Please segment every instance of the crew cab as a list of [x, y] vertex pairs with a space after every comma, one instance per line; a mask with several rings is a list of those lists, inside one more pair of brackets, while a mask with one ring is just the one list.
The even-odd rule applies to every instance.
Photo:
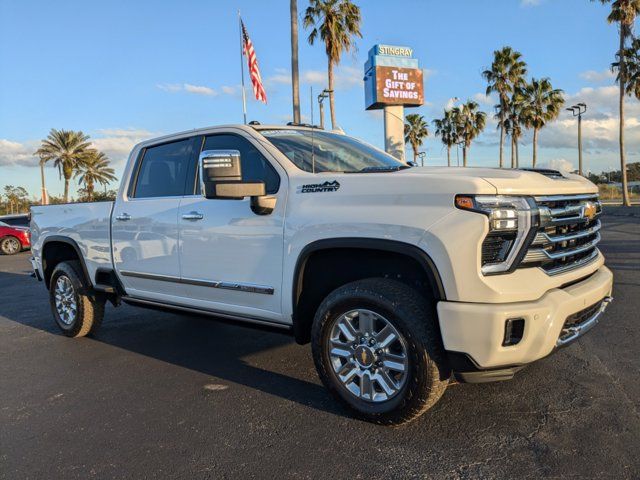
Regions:
[[230, 125], [189, 131], [139, 143], [131, 152], [115, 202], [32, 207], [33, 268], [48, 290], [54, 319], [64, 334], [74, 337], [95, 333], [102, 320], [106, 301], [215, 317], [289, 331], [300, 344], [310, 343], [318, 374], [329, 391], [358, 417], [381, 424], [399, 424], [418, 417], [441, 397], [449, 381], [478, 382], [509, 379], [522, 367], [579, 338], [597, 322], [611, 299], [612, 275], [598, 249], [601, 208], [595, 185], [580, 176], [549, 170], [414, 167], [347, 135], [301, 126]]

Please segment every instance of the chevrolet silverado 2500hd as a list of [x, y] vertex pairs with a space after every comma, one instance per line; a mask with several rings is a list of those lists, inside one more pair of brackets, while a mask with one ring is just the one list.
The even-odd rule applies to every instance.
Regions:
[[598, 249], [601, 208], [594, 185], [582, 177], [550, 170], [410, 167], [379, 150], [350, 137], [313, 128], [252, 125], [206, 128], [146, 141], [132, 149], [115, 202], [32, 207], [33, 271], [47, 286], [54, 318], [63, 333], [74, 338], [95, 332], [103, 318], [105, 301], [219, 317], [291, 331], [298, 343], [311, 343], [314, 362], [325, 387], [357, 416], [376, 423], [395, 424], [411, 420], [430, 408], [442, 395], [449, 381], [481, 382], [511, 378], [517, 370], [580, 337], [596, 323], [611, 299], [612, 275]]

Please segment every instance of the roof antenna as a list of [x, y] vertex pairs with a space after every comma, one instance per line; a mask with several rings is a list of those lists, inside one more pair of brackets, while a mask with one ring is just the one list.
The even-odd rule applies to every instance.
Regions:
[[313, 103], [313, 87], [311, 84], [310, 89], [310, 96], [311, 118], [311, 139], [312, 143], [311, 148], [312, 172], [315, 175], [315, 162], [314, 139], [314, 134]]

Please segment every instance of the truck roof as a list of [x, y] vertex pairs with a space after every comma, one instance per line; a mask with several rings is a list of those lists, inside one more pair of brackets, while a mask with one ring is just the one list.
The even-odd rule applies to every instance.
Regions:
[[[224, 128], [233, 128], [250, 131], [251, 130], [259, 131], [266, 130], [283, 130], [287, 129], [294, 130], [321, 130], [319, 126], [313, 126], [309, 124], [288, 124], [284, 125], [278, 124], [267, 124], [251, 123], [249, 124], [230, 124], [214, 125], [176, 132], [147, 139], [139, 143], [138, 145], [144, 145], [167, 139], [186, 135], [203, 134], [215, 129]], [[322, 130], [333, 133], [344, 133], [340, 130]]]

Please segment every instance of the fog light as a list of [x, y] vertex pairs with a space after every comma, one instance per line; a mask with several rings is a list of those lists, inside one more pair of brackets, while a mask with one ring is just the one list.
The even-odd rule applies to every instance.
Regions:
[[510, 319], [506, 320], [505, 325], [504, 339], [503, 340], [502, 346], [510, 346], [518, 344], [523, 338], [524, 326], [525, 322], [524, 318], [517, 318], [515, 319]]

